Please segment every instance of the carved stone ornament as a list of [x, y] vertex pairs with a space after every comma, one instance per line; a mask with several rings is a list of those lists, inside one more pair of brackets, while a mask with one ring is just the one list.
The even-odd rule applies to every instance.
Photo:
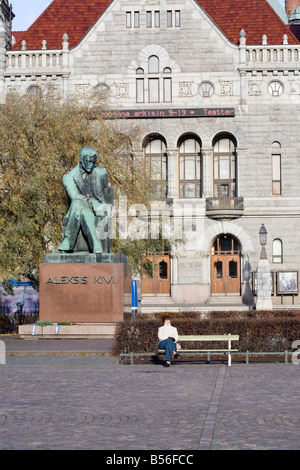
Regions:
[[290, 80], [290, 93], [293, 95], [299, 95], [300, 93], [300, 81], [292, 80]]
[[220, 95], [223, 96], [233, 96], [233, 82], [231, 81], [221, 81], [220, 84], [221, 89], [220, 91]]
[[262, 94], [262, 81], [260, 80], [252, 80], [248, 82], [248, 95], [251, 96], [261, 96]]
[[192, 86], [193, 82], [190, 82], [187, 81], [183, 82], [179, 82], [179, 96], [182, 97], [192, 97]]
[[117, 83], [115, 84], [116, 88], [116, 97], [119, 98], [129, 98], [129, 84], [127, 83]]

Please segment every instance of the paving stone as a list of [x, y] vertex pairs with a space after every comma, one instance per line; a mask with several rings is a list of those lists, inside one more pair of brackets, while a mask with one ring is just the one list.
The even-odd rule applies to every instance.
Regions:
[[[8, 348], [23, 355], [8, 355], [5, 366], [0, 364], [0, 425], [1, 431], [0, 450], [54, 449], [143, 450], [177, 450], [186, 451], [232, 449], [286, 450], [299, 448], [300, 414], [298, 392], [300, 385], [300, 369], [298, 365], [266, 363], [234, 364], [230, 367], [216, 362], [212, 364], [176, 362], [169, 370], [161, 364], [150, 363], [130, 365], [122, 364], [98, 342], [98, 352], [91, 353], [97, 343], [73, 343], [73, 353], [58, 353], [54, 343], [52, 355], [46, 354], [51, 344], [37, 343], [34, 355], [23, 350], [30, 346], [11, 341]], [[62, 350], [71, 348], [67, 341], [59, 346]], [[84, 354], [83, 348], [90, 352]]]

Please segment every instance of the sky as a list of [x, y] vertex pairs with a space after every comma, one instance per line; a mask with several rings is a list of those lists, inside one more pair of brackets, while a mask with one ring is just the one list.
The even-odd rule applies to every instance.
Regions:
[[13, 7], [13, 11], [16, 16], [13, 21], [12, 27], [13, 31], [23, 31], [27, 30], [30, 26], [50, 4], [52, 0], [9, 0]]
[[[13, 22], [13, 31], [26, 31], [29, 27], [47, 7], [51, 2], [51, 0], [10, 0], [10, 2], [13, 6], [13, 11], [16, 16]], [[279, 0], [279, 1], [284, 8], [284, 0]]]

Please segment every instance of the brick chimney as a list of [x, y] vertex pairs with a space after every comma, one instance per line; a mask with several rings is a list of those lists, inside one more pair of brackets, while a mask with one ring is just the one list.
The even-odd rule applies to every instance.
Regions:
[[285, 7], [286, 13], [288, 17], [289, 19], [291, 14], [292, 14], [296, 7], [300, 6], [300, 0], [285, 0]]

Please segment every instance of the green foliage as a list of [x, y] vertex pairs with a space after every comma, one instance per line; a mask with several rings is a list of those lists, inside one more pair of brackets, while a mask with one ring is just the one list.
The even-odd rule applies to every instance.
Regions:
[[42, 327], [46, 326], [50, 326], [53, 325], [52, 321], [44, 320], [38, 320], [36, 323], [37, 326], [42, 326]]
[[[63, 235], [63, 219], [67, 210], [67, 199], [62, 184], [62, 176], [77, 165], [80, 150], [85, 144], [97, 148], [99, 156], [98, 164], [105, 166], [108, 172], [110, 185], [114, 187], [115, 197], [126, 196], [129, 204], [136, 203], [148, 205], [151, 192], [151, 183], [145, 172], [142, 158], [133, 159], [131, 145], [139, 138], [137, 129], [122, 121], [104, 121], [101, 116], [107, 105], [101, 93], [94, 93], [79, 101], [74, 97], [63, 99], [50, 88], [35, 96], [21, 96], [13, 94], [7, 96], [6, 104], [0, 106], [0, 226], [0, 281], [5, 288], [9, 288], [8, 279], [12, 278], [19, 279], [23, 276], [38, 283], [39, 264], [43, 261], [43, 254], [51, 251], [61, 243]], [[121, 241], [115, 240], [115, 248], [119, 253], [130, 254], [131, 260], [137, 267], [140, 263], [141, 255], [147, 251], [150, 241]]]
[[[252, 316], [243, 315], [230, 317], [220, 315], [218, 316], [219, 312], [209, 318], [201, 319], [199, 314], [193, 314], [187, 312], [184, 316], [174, 315], [172, 319], [172, 325], [178, 329], [179, 335], [221, 335], [232, 334], [239, 335], [240, 339], [237, 346], [240, 352], [244, 352], [248, 350], [253, 352], [281, 352], [287, 349], [291, 349], [292, 342], [300, 337], [300, 321], [295, 315], [284, 316], [285, 312], [272, 315], [270, 311], [264, 318], [260, 318], [258, 312]], [[162, 324], [162, 314], [157, 314], [159, 318], [151, 318], [145, 319], [145, 315], [133, 321], [125, 321], [117, 325], [115, 336], [116, 349], [116, 353], [125, 352], [134, 352], [138, 353], [147, 352], [153, 352], [157, 351], [158, 339], [157, 335], [158, 329]], [[198, 343], [194, 346], [198, 348], [206, 348], [212, 346], [207, 342], [202, 344]], [[183, 347], [191, 348], [193, 345], [181, 343]]]

